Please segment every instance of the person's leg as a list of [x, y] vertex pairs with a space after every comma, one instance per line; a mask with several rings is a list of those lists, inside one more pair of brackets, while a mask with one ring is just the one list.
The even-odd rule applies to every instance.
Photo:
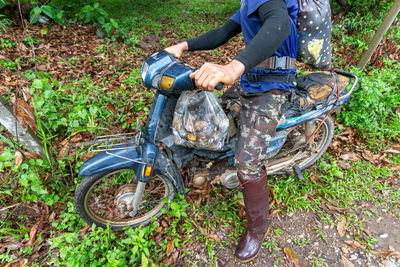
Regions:
[[267, 175], [263, 166], [267, 160], [266, 156], [268, 146], [272, 138], [275, 134], [278, 123], [288, 104], [288, 93], [277, 90], [254, 96], [242, 96], [240, 100], [241, 104], [239, 137], [235, 149], [235, 154], [238, 176], [243, 189], [244, 200], [248, 225], [245, 234], [239, 242], [235, 255], [240, 261], [246, 262], [255, 258], [260, 250], [264, 239], [267, 234], [269, 228], [268, 219], [268, 198]]

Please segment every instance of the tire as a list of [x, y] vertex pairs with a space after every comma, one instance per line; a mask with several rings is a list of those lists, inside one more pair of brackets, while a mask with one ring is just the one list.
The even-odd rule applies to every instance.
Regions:
[[[296, 161], [296, 164], [303, 170], [307, 169], [314, 165], [319, 158], [325, 153], [331, 142], [334, 134], [334, 122], [331, 116], [328, 116], [321, 126], [317, 133], [315, 135], [316, 138], [321, 138], [318, 143], [313, 139], [310, 143], [306, 150], [300, 156], [300, 160]], [[291, 167], [276, 172], [273, 174], [290, 174], [294, 173]], [[317, 125], [318, 125], [323, 118], [319, 118], [312, 121]], [[315, 145], [317, 146], [316, 150], [319, 152], [315, 153], [311, 152], [312, 146]], [[307, 156], [311, 154], [311, 157]]]
[[136, 215], [132, 218], [129, 214], [129, 210], [118, 208], [117, 203], [126, 203], [121, 198], [125, 196], [134, 194], [136, 187], [136, 179], [133, 171], [129, 169], [122, 169], [111, 172], [103, 173], [85, 177], [79, 185], [76, 191], [74, 200], [77, 211], [81, 218], [90, 225], [94, 223], [98, 226], [105, 228], [109, 225], [112, 230], [123, 230], [125, 226], [137, 227], [148, 224], [152, 218], [156, 218], [160, 216], [163, 208], [167, 208], [170, 202], [174, 197], [175, 189], [170, 180], [163, 176], [159, 175], [153, 176], [145, 185], [143, 197]]

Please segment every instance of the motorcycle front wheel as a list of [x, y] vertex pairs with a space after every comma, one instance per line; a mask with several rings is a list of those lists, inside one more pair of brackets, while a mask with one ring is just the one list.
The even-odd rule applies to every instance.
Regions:
[[105, 228], [109, 225], [112, 230], [121, 230], [127, 226], [135, 227], [148, 224], [152, 218], [156, 218], [161, 215], [162, 209], [168, 207], [168, 202], [174, 198], [175, 188], [168, 179], [161, 175], [157, 175], [153, 177], [146, 183], [142, 198], [137, 211], [133, 215], [129, 207], [130, 203], [135, 194], [137, 185], [136, 177], [132, 169], [122, 169], [111, 172], [103, 173], [85, 177], [79, 185], [75, 194], [75, 206], [80, 217], [90, 225], [94, 223], [98, 226]]

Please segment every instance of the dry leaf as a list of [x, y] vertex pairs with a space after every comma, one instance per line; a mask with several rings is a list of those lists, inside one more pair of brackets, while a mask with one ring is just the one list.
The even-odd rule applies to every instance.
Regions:
[[343, 213], [349, 209], [347, 208], [342, 208], [334, 206], [330, 204], [325, 201], [322, 201], [322, 203], [320, 205], [321, 208], [325, 211], [329, 213], [330, 212], [336, 212]]
[[220, 242], [221, 240], [219, 237], [214, 234], [208, 234], [207, 237], [212, 239], [216, 241], [216, 242]]
[[366, 249], [366, 246], [359, 243], [360, 242], [354, 241], [343, 241], [347, 244], [356, 249], [358, 248], [364, 250]]
[[[23, 267], [27, 265], [28, 261], [28, 259], [16, 259], [6, 264], [4, 267], [14, 267], [18, 266]], [[17, 264], [19, 265], [16, 265]]]
[[354, 267], [353, 263], [349, 262], [351, 261], [349, 260], [343, 255], [342, 256], [343, 266], [346, 267]]
[[36, 237], [36, 232], [37, 234], [38, 227], [42, 221], [42, 218], [38, 220], [32, 227], [30, 233], [30, 238], [27, 244], [27, 246], [32, 246], [35, 241]]
[[15, 154], [15, 158], [16, 166], [20, 166], [21, 165], [23, 160], [23, 156], [21, 152], [20, 151], [16, 151]]
[[33, 152], [27, 151], [28, 152], [24, 152], [26, 156], [30, 158], [31, 159], [39, 159], [43, 158], [39, 155]]
[[271, 217], [272, 217], [278, 213], [282, 211], [279, 209], [277, 209], [273, 211], [268, 215]]
[[346, 229], [346, 224], [347, 222], [345, 217], [343, 216], [342, 218], [337, 225], [337, 230], [341, 238], [342, 237], [345, 235]]
[[290, 249], [286, 248], [284, 248], [284, 252], [286, 256], [287, 266], [293, 267], [297, 267], [300, 266], [299, 261], [297, 257]]
[[171, 240], [167, 245], [166, 252], [167, 256], [170, 256], [174, 248], [174, 245]]
[[353, 162], [359, 160], [360, 158], [361, 157], [356, 154], [357, 153], [351, 152], [346, 152], [342, 154], [341, 153], [340, 158], [343, 160], [349, 160]]
[[399, 252], [392, 250], [375, 251], [371, 250], [372, 253], [374, 254], [378, 254], [378, 256], [386, 258], [387, 257], [392, 256], [396, 258], [400, 258], [400, 252]]
[[68, 141], [61, 149], [57, 157], [58, 160], [62, 160], [68, 152], [70, 147], [70, 143]]

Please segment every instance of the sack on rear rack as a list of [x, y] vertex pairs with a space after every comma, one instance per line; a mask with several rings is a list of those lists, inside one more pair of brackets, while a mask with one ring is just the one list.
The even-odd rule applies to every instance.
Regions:
[[206, 149], [216, 151], [221, 149], [224, 145], [228, 130], [229, 125], [229, 121], [221, 106], [218, 102], [218, 98], [214, 92], [198, 91], [200, 92], [190, 91], [185, 91], [180, 96], [176, 105], [173, 120], [173, 133], [175, 137], [175, 144], [200, 149]]
[[350, 80], [344, 76], [336, 74], [334, 71], [330, 72], [326, 71], [324, 72], [319, 72], [311, 73], [307, 75], [297, 77], [297, 90], [294, 90], [292, 97], [292, 110], [296, 111], [300, 114], [311, 110], [316, 109], [320, 106], [327, 106], [329, 103], [337, 98], [337, 87], [341, 95], [346, 93], [346, 88]]

